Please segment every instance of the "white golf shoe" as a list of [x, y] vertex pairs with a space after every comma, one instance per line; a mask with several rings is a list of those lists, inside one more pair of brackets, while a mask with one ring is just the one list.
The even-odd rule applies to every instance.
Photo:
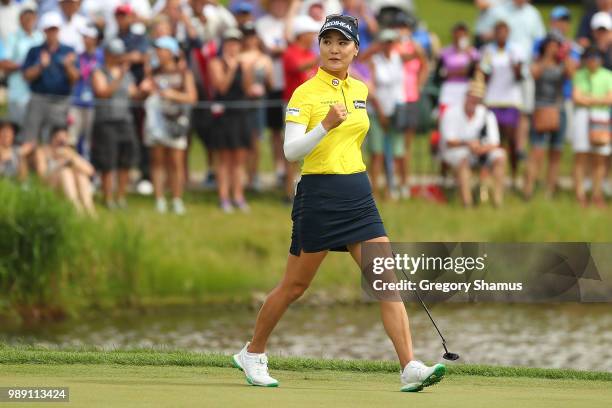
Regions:
[[249, 344], [248, 341], [239, 353], [233, 355], [233, 365], [243, 371], [249, 384], [256, 386], [272, 387], [276, 387], [279, 385], [278, 381], [269, 375], [267, 366], [268, 360], [265, 353], [260, 354], [247, 352], [247, 348]]
[[425, 365], [420, 361], [412, 360], [406, 366], [401, 374], [402, 392], [417, 392], [442, 380], [446, 372], [446, 367], [442, 364], [436, 364], [433, 366], [429, 367]]

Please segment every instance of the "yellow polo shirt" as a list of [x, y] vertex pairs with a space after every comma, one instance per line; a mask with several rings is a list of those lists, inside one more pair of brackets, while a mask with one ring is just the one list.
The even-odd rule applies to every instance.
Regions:
[[368, 94], [367, 86], [362, 82], [349, 76], [344, 80], [340, 80], [319, 68], [316, 76], [307, 81], [295, 90], [288, 104], [286, 114], [286, 121], [299, 123], [307, 126], [307, 132], [317, 126], [327, 115], [330, 105], [341, 103], [345, 105], [348, 113], [347, 118], [342, 124], [328, 132], [309, 154], [303, 159], [302, 174], [349, 174], [365, 171], [366, 167], [362, 158], [361, 147], [369, 128], [369, 121], [366, 109], [366, 102]]

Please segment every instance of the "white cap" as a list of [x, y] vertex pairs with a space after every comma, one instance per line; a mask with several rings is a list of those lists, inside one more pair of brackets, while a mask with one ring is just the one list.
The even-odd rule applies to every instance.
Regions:
[[321, 27], [322, 26], [309, 16], [305, 15], [299, 15], [294, 18], [293, 24], [293, 33], [296, 37], [302, 34], [307, 33], [318, 33]]
[[91, 38], [95, 38], [96, 40], [99, 36], [99, 33], [96, 27], [88, 24], [81, 27], [80, 26], [79, 33], [84, 37]]
[[612, 30], [612, 18], [608, 12], [601, 11], [596, 13], [595, 13], [591, 19], [590, 26], [592, 30], [596, 30], [600, 28], [604, 28], [607, 30]]
[[46, 30], [53, 27], [60, 28], [63, 24], [63, 20], [60, 14], [54, 11], [50, 11], [42, 15], [39, 25], [42, 30]]
[[37, 12], [38, 8], [37, 3], [33, 0], [25, 0], [21, 5], [20, 9], [20, 13], [31, 12]]

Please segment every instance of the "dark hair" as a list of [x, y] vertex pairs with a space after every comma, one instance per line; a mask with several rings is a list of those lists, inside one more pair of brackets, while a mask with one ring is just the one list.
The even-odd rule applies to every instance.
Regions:
[[57, 133], [65, 131], [66, 132], [68, 132], [68, 128], [67, 126], [60, 125], [58, 126], [51, 127], [50, 136], [52, 139]]
[[467, 24], [465, 22], [461, 21], [453, 25], [451, 32], [454, 33], [458, 31], [464, 31], [469, 32], [469, 28]]
[[547, 48], [551, 43], [556, 42], [557, 44], [561, 44], [561, 40], [560, 42], [559, 39], [554, 36], [549, 34], [542, 40], [538, 47], [538, 52], [539, 56], [543, 56]]
[[595, 46], [590, 46], [584, 50], [581, 56], [582, 59], [584, 60], [595, 57], [599, 59], [603, 59], [601, 53], [597, 47]]

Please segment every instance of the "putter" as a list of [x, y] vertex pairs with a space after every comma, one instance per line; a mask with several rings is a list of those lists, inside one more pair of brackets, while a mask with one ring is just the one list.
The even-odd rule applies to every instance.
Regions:
[[[457, 354], [448, 351], [445, 340], [442, 334], [434, 320], [431, 314], [420, 295], [418, 290], [415, 289], [416, 294], [423, 308], [434, 326], [442, 341], [442, 345], [445, 351], [442, 357], [447, 360], [454, 361], [459, 359], [461, 357]], [[409, 280], [403, 269], [400, 269], [407, 280]]]

